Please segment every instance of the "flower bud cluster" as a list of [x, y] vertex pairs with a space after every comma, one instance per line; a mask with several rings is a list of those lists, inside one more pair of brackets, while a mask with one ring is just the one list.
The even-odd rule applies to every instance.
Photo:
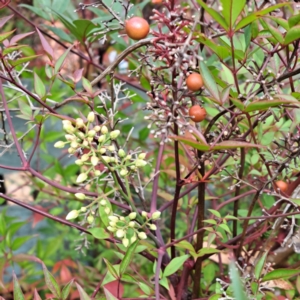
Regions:
[[70, 120], [63, 120], [63, 128], [67, 134], [65, 135], [66, 141], [59, 141], [55, 143], [54, 147], [58, 148], [62, 148], [69, 144], [68, 152], [71, 154], [76, 154], [79, 158], [74, 162], [80, 166], [85, 166], [89, 168], [77, 177], [76, 183], [84, 183], [88, 178], [89, 172], [93, 171], [93, 173], [96, 177], [100, 177], [99, 165], [102, 164], [111, 171], [118, 171], [121, 177], [127, 176], [134, 172], [139, 168], [143, 167], [148, 163], [145, 161], [146, 153], [141, 153], [137, 156], [126, 153], [124, 149], [116, 149], [115, 142], [114, 142], [120, 134], [120, 130], [114, 130], [110, 131], [106, 125], [95, 125], [91, 124], [95, 121], [95, 114], [91, 111], [87, 117], [87, 124], [80, 118], [76, 119], [75, 126]]

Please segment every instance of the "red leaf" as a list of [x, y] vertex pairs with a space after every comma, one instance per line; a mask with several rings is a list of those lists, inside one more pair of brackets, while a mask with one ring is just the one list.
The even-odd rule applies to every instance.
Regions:
[[17, 43], [20, 40], [34, 33], [34, 30], [33, 32], [23, 33], [25, 34], [20, 34], [13, 36], [11, 40], [10, 41], [10, 46]]
[[38, 29], [37, 27], [36, 29], [39, 35], [42, 45], [42, 46], [44, 50], [52, 61], [53, 58], [54, 56], [54, 51], [48, 42]]
[[110, 282], [104, 285], [103, 288], [107, 289], [112, 295], [119, 299], [120, 298], [123, 296], [124, 292], [124, 288], [122, 284], [117, 280]]

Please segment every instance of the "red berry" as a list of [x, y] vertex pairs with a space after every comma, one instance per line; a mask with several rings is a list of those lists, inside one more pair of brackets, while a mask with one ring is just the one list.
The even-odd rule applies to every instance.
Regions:
[[203, 80], [201, 75], [197, 73], [193, 73], [189, 75], [186, 80], [186, 84], [189, 90], [195, 92], [201, 89], [203, 86], [204, 85]]
[[127, 35], [131, 38], [135, 40], [139, 40], [144, 38], [148, 35], [150, 28], [150, 27], [147, 21], [144, 19], [140, 17], [132, 17], [131, 19], [127, 20], [125, 24], [125, 28]]
[[194, 122], [196, 123], [200, 122], [204, 120], [207, 114], [206, 110], [198, 105], [193, 105], [189, 110], [189, 115]]
[[278, 187], [280, 191], [285, 193], [286, 191], [287, 193], [288, 186], [289, 185], [285, 182], [281, 180], [275, 182], [276, 184], [275, 190], [276, 189], [277, 191]]

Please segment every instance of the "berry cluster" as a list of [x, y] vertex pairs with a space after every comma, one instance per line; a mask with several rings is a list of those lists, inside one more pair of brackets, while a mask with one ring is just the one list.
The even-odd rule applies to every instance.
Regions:
[[92, 172], [96, 178], [102, 174], [100, 170], [102, 165], [102, 172], [106, 172], [108, 169], [111, 173], [117, 171], [122, 178], [131, 174], [148, 163], [145, 161], [146, 153], [142, 153], [134, 155], [128, 154], [121, 148], [118, 149], [115, 142], [120, 133], [120, 130], [114, 130], [110, 132], [106, 125], [97, 125], [93, 126], [93, 122], [95, 121], [95, 114], [91, 111], [87, 117], [87, 124], [80, 118], [76, 119], [75, 126], [68, 120], [63, 120], [63, 127], [67, 134], [65, 136], [67, 142], [59, 141], [55, 143], [54, 147], [58, 148], [62, 148], [67, 144], [69, 144], [68, 152], [79, 157], [75, 162], [78, 166], [86, 166], [88, 169], [79, 175], [76, 181], [78, 183], [84, 183], [88, 178], [88, 174]]

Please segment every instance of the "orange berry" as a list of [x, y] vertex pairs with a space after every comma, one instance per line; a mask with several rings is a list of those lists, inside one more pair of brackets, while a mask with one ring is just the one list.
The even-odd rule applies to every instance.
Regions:
[[198, 105], [193, 105], [189, 110], [189, 115], [194, 122], [196, 123], [200, 122], [204, 120], [207, 114], [206, 110]]
[[276, 189], [277, 191], [278, 187], [280, 191], [285, 193], [286, 191], [287, 193], [288, 186], [289, 185], [285, 182], [281, 180], [275, 182], [276, 184], [275, 190]]
[[189, 90], [195, 92], [201, 89], [203, 86], [204, 85], [203, 80], [201, 75], [197, 73], [193, 73], [189, 75], [186, 80], [186, 84]]
[[134, 40], [139, 40], [145, 38], [148, 34], [150, 30], [150, 27], [147, 21], [144, 19], [140, 17], [132, 17], [132, 18], [126, 21], [125, 24], [125, 29], [128, 36]]

